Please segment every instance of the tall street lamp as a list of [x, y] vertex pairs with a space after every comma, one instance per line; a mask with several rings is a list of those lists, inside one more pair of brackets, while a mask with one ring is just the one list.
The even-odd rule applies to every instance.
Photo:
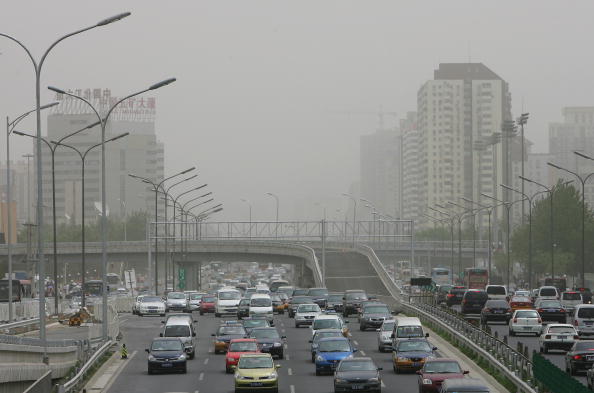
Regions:
[[[8, 115], [6, 119], [6, 190], [7, 212], [7, 238], [6, 242], [7, 246], [8, 262], [8, 288], [9, 310], [9, 322], [12, 322], [13, 318], [13, 300], [12, 295], [13, 291], [12, 284], [12, 280], [13, 276], [12, 271], [12, 216], [11, 205], [12, 201], [11, 188], [10, 149], [10, 137], [11, 133], [16, 133], [15, 128], [20, 121], [36, 110], [36, 108], [20, 115], [10, 122]], [[52, 107], [59, 104], [57, 101], [40, 107], [41, 110]]]
[[472, 218], [473, 234], [473, 267], [476, 267], [476, 224], [475, 219], [477, 211], [471, 208], [469, 209], [461, 205], [451, 201], [446, 202], [453, 206], [463, 209], [464, 213], [468, 213]]
[[[454, 223], [457, 218], [457, 216], [437, 209], [430, 206], [428, 206], [429, 209], [442, 215], [446, 216], [450, 223], [451, 243], [451, 262], [452, 280], [452, 284], [454, 284], [454, 228]], [[462, 274], [460, 270], [461, 268], [461, 260], [460, 262], [458, 275]]]
[[[57, 246], [57, 231], [56, 208], [56, 196], [55, 173], [55, 153], [61, 142], [84, 131], [92, 128], [99, 124], [99, 122], [95, 122], [72, 133], [66, 135], [59, 139], [57, 144], [53, 144], [46, 139], [42, 137], [42, 141], [46, 144], [50, 151], [51, 157], [52, 189], [52, 220], [53, 242], [53, 275], [56, 288], [55, 293], [54, 310], [54, 314], [58, 315], [59, 297], [57, 289], [58, 285]], [[34, 135], [15, 130], [12, 132], [17, 135], [33, 138], [38, 138]], [[57, 103], [50, 105], [53, 106], [59, 103]]]
[[[547, 162], [547, 166], [548, 165], [559, 170], [564, 171], [573, 175], [580, 181], [582, 188], [581, 192], [582, 196], [582, 210], [581, 231], [582, 237], [581, 244], [582, 242], [581, 253], [581, 286], [585, 288], [585, 217], [586, 213], [585, 196], [585, 187], [586, 183], [590, 177], [594, 175], [594, 173], [591, 173], [584, 177], [579, 175], [579, 174], [568, 169], [559, 166], [550, 162]], [[580, 157], [592, 160], [589, 156], [579, 152], [573, 152]]]
[[[458, 263], [459, 275], [463, 278], [462, 272], [463, 274], [462, 263], [462, 222], [464, 219], [467, 212], [466, 211], [456, 214], [452, 213], [453, 218], [457, 220], [458, 224]], [[437, 204], [436, 206], [442, 209], [447, 209], [451, 206], [444, 206]]]
[[275, 234], [275, 238], [278, 238], [278, 234], [279, 218], [279, 198], [276, 194], [269, 192], [268, 192], [265, 194], [274, 198], [276, 203], [276, 219]]
[[[450, 219], [443, 219], [437, 218], [427, 214], [422, 215], [431, 220], [442, 223], [448, 223], [450, 227], [451, 243], [451, 271], [450, 276], [452, 284], [454, 284], [454, 279], [453, 281], [454, 275], [454, 220]], [[450, 215], [442, 211], [443, 215], [444, 214], [448, 216]]]
[[[516, 124], [520, 126], [521, 138], [521, 176], [524, 177], [525, 175], [524, 166], [525, 168], [525, 144], [524, 127], [527, 123], [529, 117], [529, 113], [522, 113], [516, 120]], [[524, 224], [525, 210], [523, 202], [521, 205], [521, 221], [522, 225]], [[521, 191], [520, 191], [523, 196], [526, 196], [525, 191], [524, 185], [524, 181], [525, 180], [521, 179]], [[531, 201], [528, 203], [532, 203]]]
[[244, 198], [240, 198], [241, 201], [248, 204], [249, 208], [249, 237], [251, 240], [252, 228], [252, 205], [250, 201]]
[[[79, 156], [81, 160], [81, 236], [81, 265], [82, 271], [81, 290], [81, 306], [86, 307], [85, 282], [86, 272], [85, 232], [85, 162], [87, 154], [94, 149], [106, 143], [113, 142], [130, 134], [128, 133], [124, 133], [103, 142], [93, 145], [88, 148], [84, 151], [82, 151], [73, 146], [57, 141], [52, 141], [50, 142], [56, 146], [62, 146], [70, 149], [76, 152]], [[107, 319], [103, 319], [102, 323], [107, 326]], [[102, 215], [105, 215], [104, 211]], [[105, 287], [103, 291], [106, 291]]]
[[155, 212], [154, 233], [155, 247], [154, 286], [155, 295], [158, 295], [158, 192], [161, 187], [166, 181], [193, 171], [196, 167], [192, 167], [176, 173], [170, 176], [166, 177], [158, 182], [154, 182], [149, 179], [139, 176], [132, 174], [127, 175], [131, 177], [140, 180], [145, 183], [153, 185], [153, 189], [155, 193]]
[[[175, 82], [176, 78], [169, 78], [169, 79], [156, 83], [143, 90], [131, 94], [117, 101], [109, 108], [103, 117], [89, 100], [82, 97], [65, 91], [56, 87], [48, 86], [49, 90], [77, 99], [87, 104], [97, 117], [101, 126], [101, 213], [101, 237], [102, 259], [102, 279], [103, 283], [102, 300], [102, 321], [107, 321], [107, 236], [106, 175], [106, 160], [105, 155], [106, 129], [109, 118], [115, 108], [124, 101], [143, 93], [157, 89]], [[102, 323], [102, 330], [103, 339], [107, 341], [108, 335], [108, 327], [106, 323]]]
[[16, 43], [24, 50], [31, 61], [34, 68], [35, 76], [36, 108], [36, 134], [37, 138], [36, 149], [37, 163], [36, 167], [37, 177], [37, 201], [36, 205], [37, 215], [37, 258], [39, 267], [40, 285], [40, 290], [39, 307], [40, 329], [40, 341], [42, 342], [43, 352], [42, 358], [43, 362], [47, 364], [49, 360], [47, 356], [47, 347], [45, 313], [45, 271], [43, 249], [44, 244], [43, 239], [43, 212], [42, 169], [41, 113], [41, 101], [40, 84], [42, 67], [51, 50], [62, 41], [73, 36], [95, 28], [104, 26], [120, 20], [130, 15], [130, 12], [126, 12], [102, 20], [94, 25], [83, 28], [65, 35], [53, 42], [45, 51], [38, 62], [33, 56], [29, 49], [21, 42], [12, 36], [2, 33], [0, 35]]
[[356, 217], [357, 201], [355, 197], [349, 194], [343, 192], [342, 196], [344, 196], [350, 199], [353, 203], [353, 237], [352, 235], [353, 241], [352, 239], [353, 248], [355, 247], [356, 237]]

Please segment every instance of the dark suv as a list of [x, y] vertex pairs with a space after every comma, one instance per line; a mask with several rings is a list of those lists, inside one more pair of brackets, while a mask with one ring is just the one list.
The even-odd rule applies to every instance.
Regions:
[[308, 291], [307, 296], [313, 297], [312, 298], [314, 303], [316, 303], [319, 307], [323, 309], [326, 308], [327, 302], [327, 300], [329, 292], [327, 288], [310, 288]]
[[360, 330], [363, 331], [369, 328], [374, 328], [376, 329], [380, 327], [386, 319], [392, 319], [392, 315], [387, 305], [386, 304], [377, 302], [365, 305], [361, 311], [360, 322]]
[[464, 294], [466, 291], [466, 287], [462, 286], [453, 286], [449, 291], [447, 295], [446, 296], [446, 304], [449, 308], [450, 307], [457, 304], [461, 304]]
[[488, 295], [485, 290], [473, 289], [468, 289], [464, 294], [461, 304], [461, 312], [464, 314], [480, 314], [484, 306], [488, 299]]
[[488, 300], [481, 311], [481, 323], [485, 325], [490, 321], [502, 321], [507, 324], [511, 318], [512, 314], [512, 310], [510, 306], [506, 300]]
[[361, 303], [368, 299], [366, 292], [362, 290], [346, 290], [343, 299], [343, 316], [347, 317], [352, 314], [356, 314], [360, 311]]

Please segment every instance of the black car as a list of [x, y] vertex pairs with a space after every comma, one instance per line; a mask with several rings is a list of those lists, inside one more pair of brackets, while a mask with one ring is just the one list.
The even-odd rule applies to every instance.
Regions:
[[488, 300], [481, 311], [481, 323], [485, 325], [490, 321], [502, 321], [507, 324], [511, 318], [512, 314], [512, 310], [510, 306], [507, 301], [503, 300]]
[[461, 304], [464, 294], [465, 293], [467, 288], [463, 286], [454, 286], [452, 287], [451, 287], [447, 295], [446, 296], [446, 304], [449, 308], [450, 307], [454, 305]]
[[211, 336], [215, 337], [214, 348], [214, 354], [222, 353], [226, 353], [229, 343], [233, 339], [245, 338], [248, 336], [246, 330], [242, 325], [234, 324], [221, 324], [218, 329], [216, 334], [212, 334]]
[[584, 304], [591, 304], [592, 302], [592, 293], [590, 289], [591, 288], [580, 287], [574, 289], [579, 292], [582, 296], [582, 300]]
[[238, 305], [237, 312], [237, 318], [240, 319], [244, 318], [249, 317], [249, 311], [250, 299], [246, 298], [242, 298], [239, 303]]
[[183, 373], [187, 373], [187, 359], [182, 341], [178, 338], [169, 338], [166, 337], [153, 339], [150, 347], [145, 350], [148, 354], [148, 374], [152, 374], [157, 371], [175, 371]]
[[386, 319], [391, 319], [392, 317], [391, 313], [387, 305], [380, 303], [374, 303], [365, 305], [361, 313], [360, 322], [360, 330], [363, 331], [369, 328], [373, 328], [375, 329], [379, 328]]
[[344, 293], [329, 293], [327, 298], [326, 305], [326, 310], [333, 310], [338, 313], [342, 312], [342, 309]]
[[257, 341], [261, 352], [269, 353], [273, 356], [278, 356], [279, 360], [284, 358], [284, 340], [287, 336], [280, 336], [277, 330], [273, 326], [268, 328], [254, 328], [250, 333], [250, 338], [255, 338]]
[[327, 288], [310, 288], [307, 293], [307, 296], [310, 296], [313, 300], [313, 302], [319, 306], [322, 309], [326, 308], [327, 299], [329, 292]]
[[270, 327], [270, 322], [269, 324], [267, 317], [262, 317], [254, 316], [252, 317], [245, 318], [241, 321], [243, 321], [243, 325], [248, 335], [254, 328], [266, 327]]
[[379, 372], [383, 369], [376, 366], [372, 359], [368, 357], [359, 357], [355, 358], [343, 359], [339, 364], [334, 375], [334, 392], [366, 391], [377, 392], [381, 392], [381, 376]]
[[446, 302], [448, 293], [453, 286], [445, 284], [446, 285], [439, 285], [436, 289], [435, 295], [434, 296], [436, 304], [439, 305]]
[[483, 308], [488, 299], [488, 295], [486, 291], [477, 289], [468, 289], [464, 294], [461, 304], [461, 312], [464, 314], [479, 314]]
[[307, 296], [294, 296], [291, 300], [289, 304], [288, 310], [288, 314], [289, 318], [293, 318], [297, 309], [300, 304], [311, 304], [313, 303], [313, 299], [311, 297]]
[[565, 309], [559, 300], [542, 300], [537, 303], [538, 308], [537, 310], [543, 321], [555, 321], [559, 323], [566, 323], [566, 311]]
[[565, 355], [565, 369], [571, 375], [575, 375], [579, 371], [591, 369], [594, 364], [594, 340], [581, 340], [575, 342], [569, 351]]
[[368, 300], [366, 292], [362, 290], [346, 290], [343, 299], [343, 310], [342, 312], [344, 317], [348, 317], [349, 315], [358, 313], [362, 302]]

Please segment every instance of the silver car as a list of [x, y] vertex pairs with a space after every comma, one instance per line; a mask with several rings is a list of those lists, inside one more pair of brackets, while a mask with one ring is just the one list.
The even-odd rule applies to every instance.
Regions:
[[166, 308], [165, 304], [161, 298], [157, 296], [144, 296], [141, 300], [137, 310], [137, 315], [141, 316], [148, 315], [156, 315], [165, 316]]
[[182, 292], [168, 292], [166, 300], [166, 312], [173, 311], [185, 311], [187, 308], [187, 302], [185, 294]]
[[190, 293], [187, 298], [188, 304], [188, 311], [197, 311], [199, 310], [202, 297], [206, 294], [203, 293]]
[[391, 319], [389, 320], [384, 320], [380, 328], [377, 329], [378, 334], [377, 336], [378, 350], [381, 352], [392, 351], [392, 338], [391, 338], [395, 323], [395, 320]]

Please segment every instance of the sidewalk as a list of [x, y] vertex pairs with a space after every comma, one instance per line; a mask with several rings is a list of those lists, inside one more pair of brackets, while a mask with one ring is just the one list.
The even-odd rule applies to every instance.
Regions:
[[106, 392], [124, 368], [132, 359], [136, 355], [137, 351], [132, 352], [128, 357], [128, 359], [121, 359], [121, 356], [118, 345], [114, 353], [95, 373], [88, 383], [84, 387], [84, 391], [96, 393]]

